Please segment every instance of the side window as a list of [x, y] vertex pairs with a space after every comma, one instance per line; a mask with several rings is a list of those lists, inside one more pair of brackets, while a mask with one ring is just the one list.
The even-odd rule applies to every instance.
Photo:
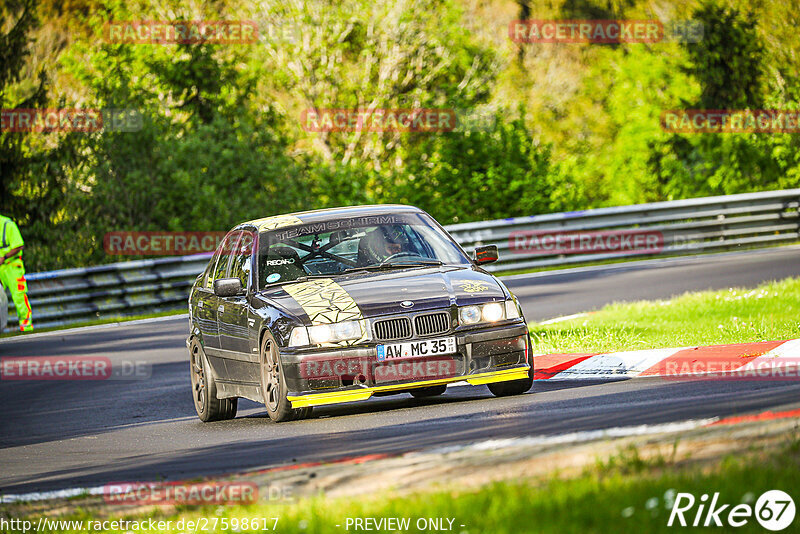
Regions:
[[229, 276], [239, 278], [243, 288], [246, 288], [248, 279], [251, 269], [251, 259], [254, 241], [254, 236], [252, 232], [248, 231], [243, 231], [239, 240], [236, 246], [235, 254], [233, 255], [230, 273]]
[[212, 281], [215, 280], [228, 277], [231, 261], [235, 254], [237, 242], [241, 234], [240, 230], [228, 234], [220, 245], [219, 252], [216, 265], [213, 272]]

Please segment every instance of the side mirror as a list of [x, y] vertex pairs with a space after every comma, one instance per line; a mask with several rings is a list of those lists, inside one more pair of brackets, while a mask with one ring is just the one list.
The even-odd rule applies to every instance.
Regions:
[[222, 278], [214, 281], [214, 294], [220, 297], [229, 297], [238, 296], [244, 294], [240, 278]]
[[475, 263], [480, 264], [486, 264], [494, 262], [498, 260], [499, 256], [498, 247], [495, 245], [487, 245], [485, 246], [477, 247], [474, 252], [474, 259]]

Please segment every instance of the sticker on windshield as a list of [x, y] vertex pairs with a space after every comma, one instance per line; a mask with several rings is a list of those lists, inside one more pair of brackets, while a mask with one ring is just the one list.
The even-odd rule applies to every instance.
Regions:
[[296, 263], [295, 262], [294, 258], [284, 258], [286, 259], [267, 260], [262, 263], [267, 266], [279, 266]]
[[273, 283], [278, 281], [281, 277], [282, 276], [278, 273], [271, 273], [266, 279], [267, 283]]

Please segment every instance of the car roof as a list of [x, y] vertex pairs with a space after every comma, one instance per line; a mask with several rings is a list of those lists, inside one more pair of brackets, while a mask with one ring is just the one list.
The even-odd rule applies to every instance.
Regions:
[[401, 213], [424, 213], [421, 209], [410, 205], [387, 204], [383, 205], [366, 205], [330, 208], [292, 213], [262, 218], [242, 223], [236, 227], [254, 226], [260, 230], [269, 230], [281, 227], [321, 222], [345, 218], [377, 216]]

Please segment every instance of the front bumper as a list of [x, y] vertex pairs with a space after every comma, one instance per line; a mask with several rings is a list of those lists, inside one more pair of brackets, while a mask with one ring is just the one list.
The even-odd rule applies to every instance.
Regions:
[[412, 389], [464, 382], [473, 385], [524, 379], [528, 378], [530, 368], [527, 326], [520, 322], [505, 325], [448, 334], [456, 338], [457, 353], [453, 355], [382, 362], [377, 361], [376, 345], [349, 348], [301, 350], [281, 354], [285, 378], [289, 392], [287, 398], [295, 408], [365, 400], [374, 395], [398, 393]]

